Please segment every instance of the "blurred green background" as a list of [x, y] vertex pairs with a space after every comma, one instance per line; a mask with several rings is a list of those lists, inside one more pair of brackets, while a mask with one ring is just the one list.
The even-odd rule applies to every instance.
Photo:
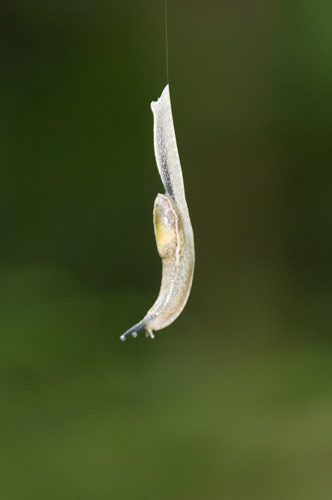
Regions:
[[332, 4], [326, 0], [237, 2], [169, 0], [169, 63], [174, 120], [196, 241], [197, 263], [192, 295], [181, 317], [152, 342], [143, 337], [121, 343], [118, 336], [140, 319], [152, 304], [159, 289], [161, 267], [154, 240], [151, 211], [156, 194], [163, 191], [154, 160], [150, 103], [159, 96], [166, 82], [164, 14], [164, 1], [77, 1], [9, 0], [0, 2], [0, 116], [1, 155], [0, 184], [0, 500], [330, 500], [332, 496], [332, 269], [332, 170], [331, 166]]

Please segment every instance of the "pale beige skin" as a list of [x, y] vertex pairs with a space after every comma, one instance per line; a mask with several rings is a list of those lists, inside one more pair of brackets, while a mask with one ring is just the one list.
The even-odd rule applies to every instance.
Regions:
[[186, 201], [181, 166], [178, 153], [172, 115], [169, 91], [169, 86], [167, 85], [157, 102], [152, 102], [151, 106], [154, 117], [154, 148], [157, 165], [166, 193], [157, 195], [154, 205], [153, 217], [155, 234], [158, 251], [162, 261], [162, 279], [158, 298], [142, 320], [124, 333], [120, 338], [124, 341], [129, 334], [136, 338], [139, 331], [145, 329], [147, 336], [154, 338], [153, 332], [164, 328], [169, 325], [179, 316], [186, 304], [190, 293], [194, 271], [195, 257], [193, 232]]

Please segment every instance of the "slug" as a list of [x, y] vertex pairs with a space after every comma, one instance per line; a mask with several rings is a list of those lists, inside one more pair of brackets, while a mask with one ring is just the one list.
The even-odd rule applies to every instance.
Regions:
[[180, 314], [184, 308], [188, 299], [192, 284], [195, 260], [194, 239], [188, 208], [186, 201], [182, 172], [177, 146], [172, 114], [169, 90], [169, 85], [167, 84], [157, 102], [151, 102], [154, 121], [154, 147], [156, 162], [161, 179], [165, 189], [165, 194], [158, 194], [154, 203], [153, 217], [155, 237], [158, 251], [162, 261], [162, 274], [161, 285], [158, 297], [143, 319], [125, 332], [120, 338], [124, 341], [130, 334], [135, 338], [140, 330], [146, 330], [146, 335], [154, 339], [154, 332], [163, 329], [172, 323]]

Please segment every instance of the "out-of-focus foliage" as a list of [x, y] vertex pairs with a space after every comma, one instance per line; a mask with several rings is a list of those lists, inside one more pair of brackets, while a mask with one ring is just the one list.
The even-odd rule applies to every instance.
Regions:
[[174, 119], [196, 241], [197, 267], [191, 298], [181, 317], [152, 342], [143, 337], [120, 344], [119, 335], [143, 316], [159, 291], [160, 267], [152, 229], [152, 208], [155, 195], [162, 189], [153, 157], [151, 100], [157, 99], [165, 83], [164, 2], [140, 1], [55, 2], [7, 0], [1, 3], [0, 112], [1, 160], [0, 205], [0, 500], [221, 500], [330, 500], [332, 496], [331, 462], [332, 374], [331, 326], [332, 322], [332, 171], [331, 166], [332, 2], [317, 0], [301, 2], [202, 2], [169, 0], [169, 60]]

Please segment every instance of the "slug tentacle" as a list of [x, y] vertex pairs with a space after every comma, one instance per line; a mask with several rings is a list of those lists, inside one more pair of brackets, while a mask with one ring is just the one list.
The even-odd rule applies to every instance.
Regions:
[[164, 328], [170, 324], [179, 316], [186, 304], [191, 288], [195, 262], [194, 239], [189, 213], [186, 201], [181, 166], [178, 153], [172, 115], [169, 91], [169, 86], [167, 85], [158, 101], [151, 104], [154, 118], [154, 146], [157, 165], [166, 193], [157, 195], [154, 203], [153, 218], [157, 248], [162, 261], [162, 279], [158, 298], [142, 320], [124, 333], [120, 338], [124, 340], [130, 334], [135, 338], [140, 330], [145, 329], [147, 336], [154, 338], [153, 332]]
[[145, 328], [145, 324], [144, 321], [140, 321], [140, 322], [136, 324], [125, 332], [125, 333], [120, 336], [120, 338], [122, 341], [126, 340], [127, 336], [131, 335], [134, 338], [136, 338], [138, 334], [138, 332]]

